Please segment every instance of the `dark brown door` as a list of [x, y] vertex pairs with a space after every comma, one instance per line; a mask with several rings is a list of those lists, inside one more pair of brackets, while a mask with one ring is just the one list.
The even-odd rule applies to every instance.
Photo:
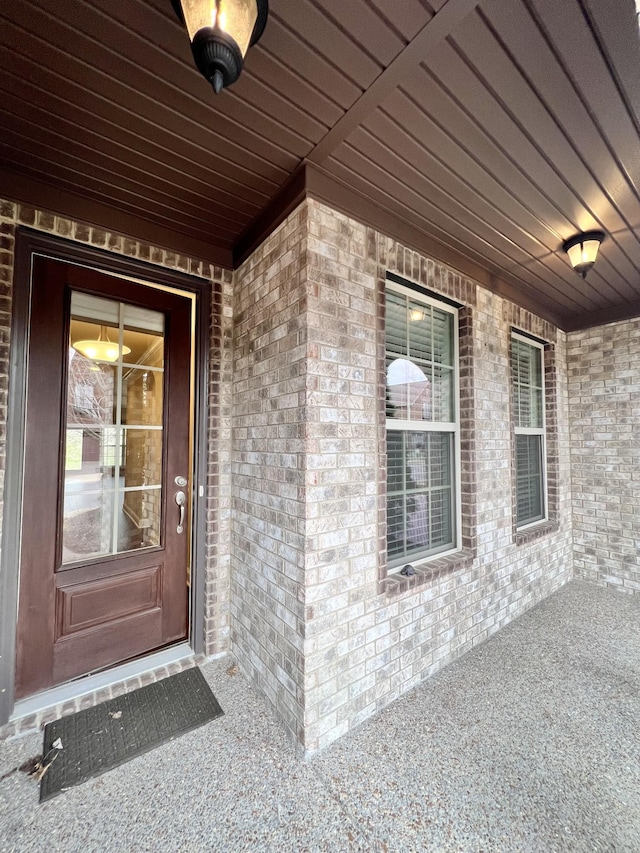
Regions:
[[191, 317], [191, 298], [85, 268], [38, 256], [34, 258], [27, 382], [26, 437], [17, 648], [16, 696], [20, 698], [84, 674], [113, 665], [186, 638], [188, 622]]

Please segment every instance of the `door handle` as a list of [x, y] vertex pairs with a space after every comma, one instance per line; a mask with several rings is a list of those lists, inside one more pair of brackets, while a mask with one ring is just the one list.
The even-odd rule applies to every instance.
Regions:
[[184, 527], [184, 520], [186, 500], [186, 495], [184, 491], [180, 490], [175, 493], [174, 499], [179, 509], [179, 519], [176, 531], [179, 534], [183, 533]]

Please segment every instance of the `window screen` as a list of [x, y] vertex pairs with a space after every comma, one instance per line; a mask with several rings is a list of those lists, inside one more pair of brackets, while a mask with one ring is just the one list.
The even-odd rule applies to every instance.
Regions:
[[386, 376], [387, 459], [387, 543], [390, 566], [451, 549], [456, 545], [456, 515], [457, 495], [455, 453], [458, 430], [456, 335], [457, 327], [455, 310], [424, 297], [419, 297], [408, 288], [388, 282], [386, 298]]

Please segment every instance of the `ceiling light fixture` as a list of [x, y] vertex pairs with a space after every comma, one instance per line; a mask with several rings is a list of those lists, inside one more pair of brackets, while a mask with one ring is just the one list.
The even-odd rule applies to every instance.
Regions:
[[179, 19], [186, 26], [191, 42], [193, 56], [198, 69], [212, 85], [216, 94], [236, 81], [242, 71], [244, 58], [249, 48], [258, 41], [264, 31], [268, 14], [268, 0], [172, 0], [172, 4]]
[[605, 234], [601, 231], [591, 231], [578, 234], [563, 243], [563, 250], [568, 254], [571, 265], [584, 279], [593, 266], [596, 260], [600, 244], [604, 240]]
[[[110, 341], [105, 326], [101, 326], [98, 340], [83, 340], [73, 343], [73, 348], [88, 359], [99, 361], [113, 362], [117, 361], [120, 352], [119, 345]], [[131, 352], [130, 347], [123, 345], [121, 349], [122, 355], [125, 356]]]

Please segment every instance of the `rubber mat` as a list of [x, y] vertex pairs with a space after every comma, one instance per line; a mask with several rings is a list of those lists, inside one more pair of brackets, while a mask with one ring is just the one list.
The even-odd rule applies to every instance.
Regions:
[[108, 701], [47, 724], [45, 728], [42, 765], [49, 765], [41, 779], [40, 802], [47, 800], [64, 790], [105, 772], [217, 717], [224, 713], [199, 669], [192, 668]]

